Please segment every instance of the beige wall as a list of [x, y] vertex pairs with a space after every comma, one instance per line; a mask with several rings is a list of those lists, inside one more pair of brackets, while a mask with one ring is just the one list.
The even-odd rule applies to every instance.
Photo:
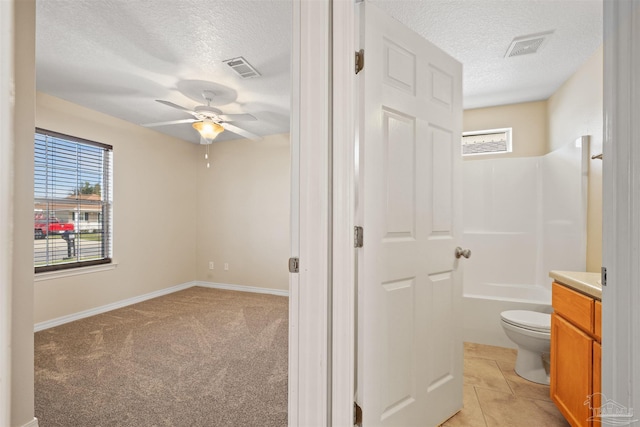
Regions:
[[[205, 147], [191, 144], [79, 106], [39, 92], [36, 104], [36, 125], [41, 128], [114, 145], [114, 259], [118, 266], [114, 270], [35, 282], [35, 323], [42, 322], [195, 280], [282, 290], [288, 290], [288, 275], [286, 264], [289, 255], [289, 235], [290, 159], [288, 134], [270, 136], [259, 142], [244, 139], [214, 143], [210, 148], [211, 169], [207, 169], [203, 156]], [[208, 261], [215, 261], [215, 270], [208, 270]], [[229, 264], [229, 270], [224, 271], [224, 262]], [[32, 257], [28, 263], [32, 270]]]
[[[207, 169], [203, 158], [205, 147], [200, 147], [196, 168], [198, 178], [197, 217], [197, 279], [201, 281], [259, 287], [282, 290], [288, 290], [288, 278], [287, 261], [289, 256], [290, 180], [290, 143], [288, 134], [269, 136], [258, 142], [244, 139], [213, 143], [210, 150], [211, 168]], [[208, 270], [208, 261], [214, 261], [215, 270]], [[229, 263], [229, 271], [224, 270], [224, 263]]]
[[[590, 147], [591, 155], [602, 153], [603, 123], [603, 48], [601, 48], [568, 80], [564, 83], [548, 101], [549, 141], [551, 151], [583, 135], [590, 135], [591, 139]], [[602, 160], [590, 160], [589, 167], [589, 176], [587, 240], [587, 271], [600, 272], [602, 253]]]
[[[41, 128], [113, 145], [113, 257], [118, 267], [109, 271], [35, 282], [35, 323], [82, 311], [195, 280], [196, 238], [196, 145], [99, 113], [42, 93], [37, 93], [36, 125]], [[32, 187], [23, 189], [27, 194], [32, 195]], [[32, 150], [28, 162], [33, 165]]]
[[13, 245], [13, 268], [11, 346], [11, 426], [22, 426], [32, 421], [34, 416], [33, 321], [33, 181], [34, 172], [33, 168], [35, 80], [35, 0], [20, 0], [15, 2], [15, 99], [14, 120], [15, 142], [14, 148]]
[[477, 160], [494, 158], [540, 156], [548, 153], [547, 130], [548, 117], [546, 101], [531, 102], [476, 109], [465, 110], [463, 117], [463, 128], [465, 132], [512, 127], [512, 137], [513, 153], [494, 155], [464, 156], [465, 160]]

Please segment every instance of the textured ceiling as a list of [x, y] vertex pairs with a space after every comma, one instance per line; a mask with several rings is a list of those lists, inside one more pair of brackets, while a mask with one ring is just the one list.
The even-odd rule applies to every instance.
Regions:
[[[211, 90], [218, 95], [212, 104], [227, 114], [246, 112], [254, 115], [258, 121], [237, 123], [245, 129], [259, 135], [287, 132], [289, 128], [290, 84], [291, 0], [37, 0], [37, 90], [137, 124], [191, 118], [189, 114], [154, 101], [160, 98], [190, 108], [206, 103], [201, 97], [202, 90]], [[463, 0], [397, 1], [371, 0], [377, 5], [464, 63], [464, 106], [468, 108], [546, 99], [602, 44], [602, 0], [548, 0]], [[554, 34], [537, 54], [506, 59], [504, 55], [513, 37], [554, 30]], [[243, 55], [260, 73], [260, 78], [242, 80], [221, 61]], [[154, 128], [185, 140], [199, 142], [198, 136], [188, 123]], [[226, 131], [218, 140], [233, 139], [238, 136]]]
[[[221, 96], [212, 103], [226, 114], [246, 112], [253, 114], [259, 121], [241, 123], [244, 129], [260, 135], [289, 132], [290, 90], [291, 1], [144, 0], [37, 0], [36, 58], [38, 90], [137, 124], [192, 118], [188, 113], [157, 103], [155, 99], [167, 100], [191, 109], [206, 102], [201, 96], [202, 90], [211, 90]], [[259, 78], [243, 80], [221, 61], [243, 55], [261, 74]], [[185, 140], [199, 142], [198, 135], [188, 123], [154, 128]], [[219, 136], [220, 140], [238, 138], [226, 131]]]

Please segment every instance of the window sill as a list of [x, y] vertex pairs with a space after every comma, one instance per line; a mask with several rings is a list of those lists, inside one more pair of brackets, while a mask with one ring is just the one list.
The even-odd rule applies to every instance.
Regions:
[[48, 272], [39, 273], [35, 274], [34, 279], [35, 282], [50, 280], [61, 278], [94, 273], [112, 270], [117, 267], [118, 263], [114, 261], [108, 264], [103, 264], [85, 267], [73, 268], [74, 269], [63, 270]]

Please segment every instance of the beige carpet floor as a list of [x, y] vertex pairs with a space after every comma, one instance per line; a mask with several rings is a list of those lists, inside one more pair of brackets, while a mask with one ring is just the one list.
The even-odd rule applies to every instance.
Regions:
[[248, 426], [287, 426], [288, 298], [278, 296], [194, 287], [182, 291], [35, 333], [35, 405], [40, 427], [173, 426], [179, 427]]

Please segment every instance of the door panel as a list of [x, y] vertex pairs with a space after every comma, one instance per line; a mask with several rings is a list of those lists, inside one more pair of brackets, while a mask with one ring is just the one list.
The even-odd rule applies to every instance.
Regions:
[[461, 92], [461, 65], [436, 47], [364, 1], [359, 5], [361, 20], [361, 42], [365, 52], [365, 69], [359, 74], [361, 99], [360, 114], [358, 216], [365, 231], [364, 247], [358, 252], [358, 341], [357, 400], [363, 407], [363, 426], [436, 426], [462, 408], [462, 346], [459, 310], [462, 292], [460, 266], [454, 255], [460, 239], [460, 140], [462, 121]]
[[429, 312], [432, 314], [430, 319], [430, 333], [429, 335], [433, 337], [433, 341], [439, 343], [438, 349], [430, 347], [431, 353], [423, 360], [431, 360], [428, 386], [430, 391], [447, 381], [453, 381], [452, 373], [456, 371], [455, 366], [455, 347], [454, 336], [450, 335], [450, 331], [446, 328], [437, 327], [442, 323], [450, 323], [455, 322], [453, 315], [453, 300], [455, 297], [452, 292], [455, 288], [452, 275], [448, 272], [446, 273], [430, 275], [429, 278], [432, 294], [428, 301], [431, 301]]
[[431, 165], [432, 175], [431, 179], [433, 199], [432, 202], [432, 235], [451, 236], [452, 230], [452, 209], [453, 189], [452, 182], [453, 178], [452, 173], [452, 155], [451, 148], [454, 143], [451, 132], [433, 127], [430, 130], [432, 146], [431, 159]]
[[415, 123], [413, 118], [404, 116], [387, 110], [383, 110], [383, 139], [386, 155], [383, 159], [385, 176], [387, 200], [386, 229], [385, 239], [410, 238], [415, 238], [415, 192], [416, 184], [413, 164], [415, 156]]
[[382, 286], [387, 293], [386, 298], [386, 311], [393, 314], [385, 337], [391, 350], [386, 365], [386, 376], [383, 380], [382, 390], [384, 394], [383, 401], [384, 410], [381, 417], [384, 419], [411, 402], [415, 393], [415, 385], [413, 375], [415, 359], [413, 359], [414, 349], [413, 333], [415, 324], [413, 310], [415, 283], [413, 279], [408, 279], [383, 284]]
[[385, 59], [384, 64], [385, 68], [384, 83], [394, 87], [403, 91], [410, 95], [415, 95], [415, 84], [416, 80], [415, 76], [416, 60], [415, 55], [409, 51], [404, 49], [387, 38], [383, 38]]

